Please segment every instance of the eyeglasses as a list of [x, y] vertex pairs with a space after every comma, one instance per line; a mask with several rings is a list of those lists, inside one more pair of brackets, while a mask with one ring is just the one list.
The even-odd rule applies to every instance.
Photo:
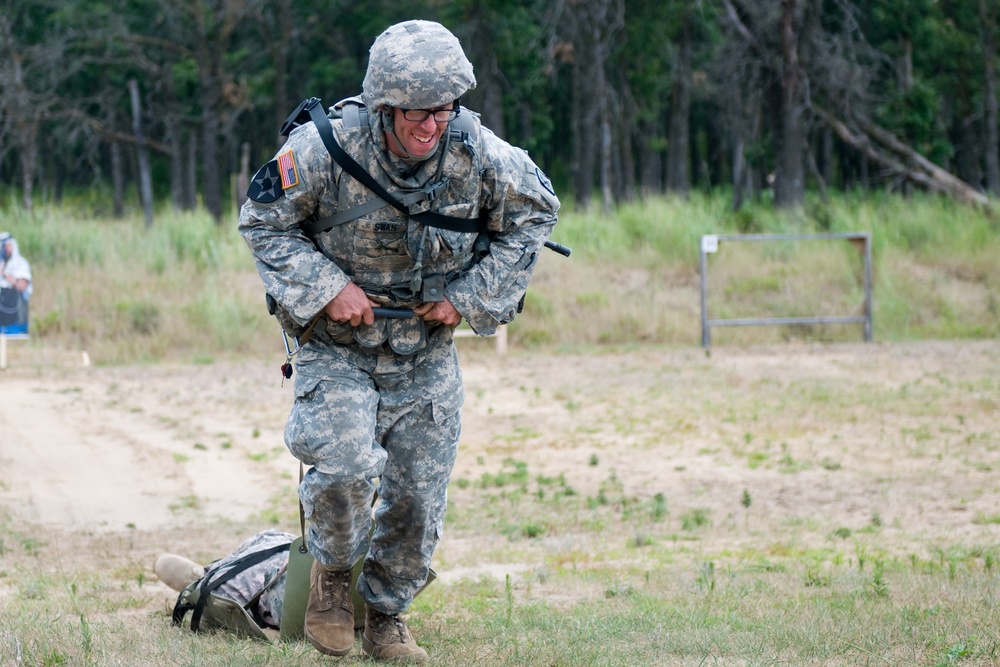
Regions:
[[408, 121], [416, 123], [424, 122], [432, 114], [436, 123], [445, 123], [453, 120], [460, 114], [460, 108], [456, 107], [451, 109], [440, 109], [436, 110], [422, 109], [402, 109], [403, 117]]

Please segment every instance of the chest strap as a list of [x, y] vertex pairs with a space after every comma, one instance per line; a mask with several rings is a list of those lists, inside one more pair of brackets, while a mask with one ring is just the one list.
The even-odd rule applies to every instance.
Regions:
[[[328, 217], [317, 220], [308, 220], [300, 223], [300, 229], [308, 235], [313, 236], [319, 233], [327, 231], [334, 227], [359, 218], [389, 205], [386, 201], [380, 198], [375, 198], [355, 207], [340, 211]], [[407, 206], [428, 199], [433, 199], [433, 192], [428, 192], [423, 189], [400, 197], [398, 201]]]

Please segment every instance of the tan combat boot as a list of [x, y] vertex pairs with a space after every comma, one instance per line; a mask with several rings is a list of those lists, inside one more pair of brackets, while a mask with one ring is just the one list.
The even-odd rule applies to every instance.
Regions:
[[418, 646], [403, 620], [397, 615], [387, 615], [368, 607], [366, 613], [366, 619], [363, 637], [363, 649], [365, 654], [377, 660], [404, 662], [421, 663], [428, 659], [428, 655], [425, 650]]
[[310, 591], [304, 621], [304, 634], [313, 646], [322, 653], [335, 656], [347, 655], [353, 648], [355, 639], [354, 608], [350, 587], [352, 575], [351, 570], [337, 571], [327, 570], [319, 561], [314, 561], [311, 571]]

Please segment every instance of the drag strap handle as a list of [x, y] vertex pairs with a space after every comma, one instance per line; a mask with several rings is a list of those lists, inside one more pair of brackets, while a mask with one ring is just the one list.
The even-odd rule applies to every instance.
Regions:
[[566, 257], [570, 256], [572, 251], [569, 247], [550, 240], [546, 240], [545, 247], [554, 251]]
[[378, 317], [396, 319], [405, 319], [414, 317], [413, 309], [403, 308], [373, 307], [372, 310], [375, 316]]

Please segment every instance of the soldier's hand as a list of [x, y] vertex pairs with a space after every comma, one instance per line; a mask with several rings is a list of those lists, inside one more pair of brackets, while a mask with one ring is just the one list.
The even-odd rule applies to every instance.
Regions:
[[346, 287], [332, 300], [323, 308], [330, 320], [338, 323], [349, 322], [353, 326], [359, 326], [362, 322], [369, 325], [374, 322], [374, 314], [372, 310], [373, 303], [359, 286], [353, 283], [348, 283]]
[[462, 318], [461, 314], [457, 311], [447, 299], [440, 302], [430, 302], [424, 303], [413, 309], [415, 315], [429, 322], [438, 322], [448, 325], [457, 325], [461, 322]]

